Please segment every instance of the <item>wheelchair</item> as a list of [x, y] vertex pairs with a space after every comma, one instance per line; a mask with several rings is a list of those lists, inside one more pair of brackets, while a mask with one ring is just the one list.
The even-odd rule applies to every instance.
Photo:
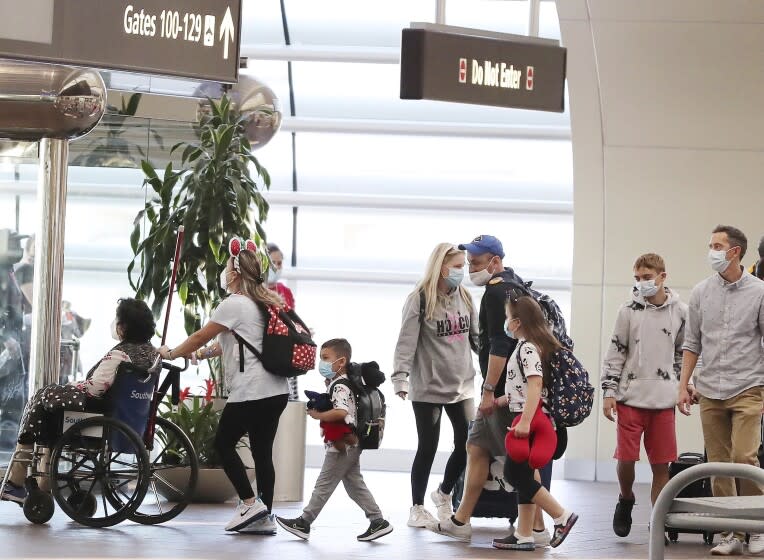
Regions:
[[33, 523], [43, 524], [50, 520], [57, 505], [69, 517], [76, 522], [89, 527], [110, 527], [127, 519], [145, 525], [163, 523], [179, 515], [190, 503], [198, 478], [198, 457], [188, 436], [175, 424], [157, 415], [158, 406], [171, 389], [171, 404], [178, 406], [180, 373], [185, 369], [163, 361], [162, 368], [168, 371], [160, 387], [158, 374], [153, 375], [126, 362], [120, 365], [113, 385], [102, 398], [88, 398], [84, 412], [64, 411], [54, 415], [51, 433], [29, 451], [15, 451], [0, 484], [0, 495], [4, 491], [13, 463], [20, 462], [27, 466], [26, 488], [28, 493], [23, 506], [24, 516]]

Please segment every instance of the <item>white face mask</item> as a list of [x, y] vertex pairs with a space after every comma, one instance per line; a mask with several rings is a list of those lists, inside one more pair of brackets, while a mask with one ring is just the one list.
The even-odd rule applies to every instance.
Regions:
[[489, 264], [482, 270], [470, 273], [470, 279], [473, 284], [477, 286], [485, 286], [494, 275], [489, 270], [491, 263], [489, 260]]
[[268, 284], [276, 284], [280, 280], [281, 276], [281, 270], [271, 267], [268, 271]]
[[728, 251], [720, 250], [716, 250], [710, 249], [708, 255], [708, 261], [710, 265], [713, 270], [720, 274], [725, 272], [729, 266], [731, 262], [726, 259], [726, 255]]
[[660, 288], [656, 283], [655, 279], [651, 279], [653, 280], [638, 281], [635, 283], [635, 287], [639, 292], [642, 297], [648, 298], [653, 296], [657, 294]]
[[111, 335], [114, 340], [121, 342], [121, 340], [122, 340], [117, 331], [117, 322], [116, 318], [112, 321], [111, 326]]

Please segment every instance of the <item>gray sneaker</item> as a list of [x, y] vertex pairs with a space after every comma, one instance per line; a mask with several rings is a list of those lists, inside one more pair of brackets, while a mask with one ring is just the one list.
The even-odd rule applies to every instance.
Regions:
[[506, 550], [512, 550], [531, 551], [535, 550], [536, 545], [534, 541], [520, 543], [514, 534], [502, 539], [494, 539], [491, 544], [494, 548]]

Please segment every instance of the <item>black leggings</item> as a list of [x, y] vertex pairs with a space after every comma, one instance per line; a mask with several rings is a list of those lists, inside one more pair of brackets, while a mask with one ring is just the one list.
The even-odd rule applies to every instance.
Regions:
[[[504, 467], [504, 479], [516, 489], [519, 504], [533, 504], [533, 498], [543, 485], [549, 491], [551, 483], [552, 469], [553, 460], [561, 457], [567, 446], [567, 431], [563, 429], [558, 431], [558, 436], [557, 447], [552, 461], [539, 470], [542, 481], [540, 484], [534, 477], [535, 470], [531, 468], [527, 462], [521, 463], [515, 462], [507, 455]], [[511, 413], [510, 423], [517, 416], [522, 413]]]
[[414, 505], [423, 505], [429, 477], [438, 446], [442, 413], [444, 407], [452, 425], [454, 434], [454, 448], [447, 462], [443, 480], [439, 488], [445, 493], [451, 493], [459, 475], [465, 468], [467, 460], [466, 445], [469, 426], [468, 417], [472, 416], [474, 404], [472, 398], [447, 405], [422, 402], [412, 402], [416, 423], [418, 438], [418, 447], [411, 469], [412, 501]]
[[258, 400], [228, 403], [223, 409], [215, 439], [215, 448], [220, 456], [225, 473], [235, 488], [241, 500], [245, 500], [254, 497], [253, 489], [247, 477], [246, 470], [236, 450], [239, 440], [248, 433], [251, 453], [254, 461], [257, 486], [262, 500], [270, 512], [272, 506], [275, 481], [275, 474], [272, 457], [272, 449], [280, 417], [287, 404], [289, 395], [285, 394]]

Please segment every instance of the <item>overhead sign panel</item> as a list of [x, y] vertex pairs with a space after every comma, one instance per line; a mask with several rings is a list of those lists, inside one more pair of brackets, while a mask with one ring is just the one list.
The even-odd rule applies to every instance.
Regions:
[[112, 69], [230, 83], [238, 80], [241, 18], [241, 0], [0, 0], [0, 58], [58, 63], [104, 69]]
[[401, 99], [426, 99], [535, 110], [563, 112], [566, 69], [566, 49], [559, 46], [555, 41], [442, 26], [425, 25], [403, 30], [401, 58]]

